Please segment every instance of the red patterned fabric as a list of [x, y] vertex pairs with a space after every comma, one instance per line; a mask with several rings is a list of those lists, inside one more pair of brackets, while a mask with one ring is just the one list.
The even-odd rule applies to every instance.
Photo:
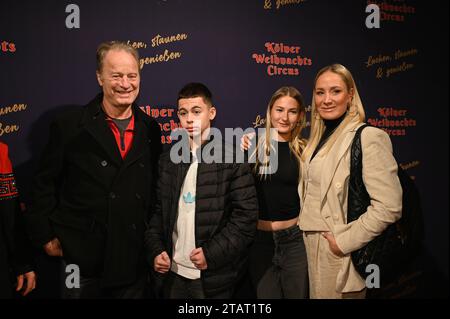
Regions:
[[8, 146], [5, 144], [0, 142], [0, 200], [3, 200], [18, 197], [18, 191], [16, 186], [16, 182], [12, 170], [12, 165], [8, 155]]

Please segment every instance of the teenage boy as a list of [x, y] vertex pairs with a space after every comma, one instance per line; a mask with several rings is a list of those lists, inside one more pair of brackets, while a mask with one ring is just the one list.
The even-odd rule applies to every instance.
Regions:
[[[159, 167], [160, 172], [157, 190], [157, 199], [146, 235], [146, 243], [148, 259], [154, 270], [164, 276], [163, 297], [180, 299], [191, 298], [199, 299], [208, 298], [231, 298], [237, 281], [242, 273], [249, 247], [255, 235], [257, 218], [257, 198], [250, 167], [244, 163], [225, 163], [224, 156], [215, 157], [213, 162], [199, 159], [202, 152], [208, 144], [222, 142], [210, 138], [211, 121], [216, 117], [216, 109], [213, 105], [211, 91], [202, 83], [190, 83], [181, 89], [178, 96], [178, 115], [183, 129], [187, 132], [189, 139], [190, 158], [189, 163], [180, 162], [174, 158], [175, 152], [167, 152], [161, 155]], [[222, 151], [231, 149], [223, 146]], [[183, 143], [185, 138], [178, 142]]]

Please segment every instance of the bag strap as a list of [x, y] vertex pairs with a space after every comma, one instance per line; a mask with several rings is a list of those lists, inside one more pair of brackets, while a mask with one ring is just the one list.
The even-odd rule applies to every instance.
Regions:
[[365, 187], [362, 175], [363, 162], [362, 160], [363, 155], [361, 143], [361, 136], [363, 129], [369, 126], [368, 124], [364, 124], [357, 129], [351, 146], [350, 169], [349, 187], [348, 196], [347, 223], [349, 223], [359, 218], [367, 210], [367, 206], [370, 202], [370, 197]]

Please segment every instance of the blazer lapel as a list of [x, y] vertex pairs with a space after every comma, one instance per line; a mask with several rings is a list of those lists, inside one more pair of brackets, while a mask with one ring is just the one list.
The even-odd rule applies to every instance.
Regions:
[[326, 156], [324, 163], [322, 167], [321, 186], [321, 191], [320, 202], [322, 203], [329, 189], [332, 180], [339, 164], [344, 155], [351, 145], [354, 136], [355, 128], [355, 122], [350, 122], [346, 127], [334, 144]]

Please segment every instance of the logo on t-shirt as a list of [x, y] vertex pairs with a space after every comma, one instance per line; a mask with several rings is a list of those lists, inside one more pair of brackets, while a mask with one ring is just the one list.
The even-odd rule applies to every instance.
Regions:
[[195, 196], [191, 196], [193, 195], [189, 192], [187, 194], [183, 194], [183, 199], [186, 204], [191, 204], [195, 202]]

